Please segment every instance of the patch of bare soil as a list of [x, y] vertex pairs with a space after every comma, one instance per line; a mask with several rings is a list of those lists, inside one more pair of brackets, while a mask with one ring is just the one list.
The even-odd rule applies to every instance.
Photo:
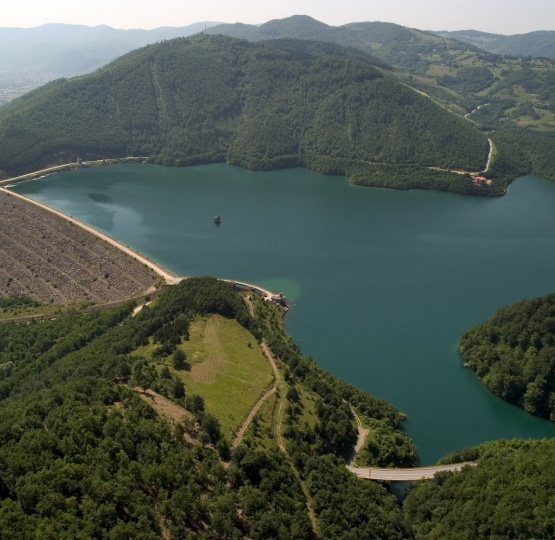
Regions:
[[134, 390], [139, 396], [142, 399], [155, 409], [159, 416], [160, 416], [175, 423], [181, 422], [185, 417], [189, 418], [193, 418], [193, 416], [190, 412], [150, 389], [145, 392], [139, 388], [134, 388]]

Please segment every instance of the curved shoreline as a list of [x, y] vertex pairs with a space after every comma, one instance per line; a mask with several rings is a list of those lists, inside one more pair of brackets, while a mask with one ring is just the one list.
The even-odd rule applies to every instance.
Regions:
[[[129, 163], [148, 163], [159, 164], [147, 157], [129, 156], [128, 157], [101, 159], [90, 161], [67, 163], [0, 180], [0, 187], [11, 187], [16, 184], [45, 177], [54, 173], [75, 170], [83, 168], [90, 168]], [[452, 190], [439, 186], [432, 187], [425, 185], [407, 186], [407, 178], [402, 176], [403, 182], [399, 185], [384, 185], [380, 183], [361, 183], [354, 181], [352, 176], [347, 171], [336, 173], [331, 173], [332, 176], [343, 176], [354, 186], [382, 188], [405, 191], [406, 190], [428, 190], [442, 192], [451, 192], [471, 196], [491, 196], [486, 194], [470, 192], [466, 190]], [[489, 149], [485, 170], [481, 171], [474, 171], [447, 169], [436, 166], [419, 166], [423, 169], [439, 171], [452, 174], [474, 177], [489, 171], [495, 148], [492, 139], [488, 137]], [[318, 167], [314, 168], [306, 161], [312, 156], [308, 155], [303, 159], [299, 159], [297, 163], [269, 169], [274, 170], [283, 168], [302, 167], [323, 175], [330, 175], [330, 173], [322, 172]], [[269, 170], [264, 168], [248, 167], [241, 163], [228, 162], [229, 165], [237, 166], [252, 171]], [[383, 163], [358, 159], [354, 161], [369, 165], [382, 165], [394, 167], [392, 163]], [[501, 192], [493, 196], [502, 196], [506, 194], [508, 185], [506, 185]], [[509, 184], [517, 178], [504, 180]], [[206, 161], [201, 164], [217, 163], [215, 161]], [[189, 164], [179, 165], [185, 167], [196, 164], [193, 162]], [[319, 155], [316, 157], [329, 157]]]
[[143, 157], [125, 157], [123, 158], [116, 158], [102, 159], [90, 161], [78, 162], [74, 162], [55, 166], [35, 171], [14, 177], [0, 180], [0, 186], [6, 186], [44, 177], [57, 172], [61, 172], [69, 170], [73, 170], [81, 168], [88, 168], [125, 163], [139, 163], [149, 158]]
[[34, 205], [44, 210], [48, 211], [94, 235], [145, 265], [159, 275], [168, 285], [179, 283], [183, 278], [177, 276], [165, 268], [111, 237], [84, 223], [78, 220], [44, 204], [9, 190], [0, 186], [1, 191], [9, 195]]
[[[0, 191], [10, 196], [13, 196], [25, 202], [32, 204], [57, 216], [77, 226], [107, 243], [146, 266], [163, 279], [165, 285], [174, 285], [189, 277], [187, 276], [178, 276], [164, 267], [137, 251], [125, 245], [114, 238], [79, 220], [47, 205], [20, 194], [11, 191], [5, 187], [0, 187]], [[283, 297], [257, 285], [241, 281], [223, 278], [217, 278], [223, 281], [232, 284], [235, 288], [240, 287], [250, 290], [259, 294], [267, 301], [277, 300], [284, 301]]]

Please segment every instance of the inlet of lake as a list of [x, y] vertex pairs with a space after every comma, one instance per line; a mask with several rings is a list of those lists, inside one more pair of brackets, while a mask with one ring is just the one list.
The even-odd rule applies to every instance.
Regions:
[[[517, 179], [502, 198], [479, 198], [428, 191], [400, 191], [355, 187], [341, 177], [322, 176], [301, 168], [259, 174], [223, 164], [183, 168], [133, 164], [73, 171], [18, 185], [14, 190], [75, 217], [143, 253], [181, 276], [209, 275], [251, 282], [285, 294], [294, 307], [286, 317], [287, 329], [305, 353], [339, 377], [376, 396], [386, 399], [409, 416], [404, 428], [416, 443], [422, 464], [430, 464], [454, 450], [499, 438], [542, 438], [555, 436], [555, 424], [534, 417], [492, 395], [470, 369], [466, 369], [456, 347], [461, 334], [509, 303], [555, 291], [555, 185], [531, 176]], [[221, 215], [221, 226], [214, 225], [214, 215]]]

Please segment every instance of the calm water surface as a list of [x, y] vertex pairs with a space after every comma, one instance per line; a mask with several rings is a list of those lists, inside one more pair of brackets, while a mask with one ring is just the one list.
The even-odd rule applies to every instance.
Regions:
[[[457, 352], [457, 340], [464, 331], [490, 317], [497, 308], [519, 300], [555, 291], [555, 185], [534, 177], [523, 177], [511, 185], [508, 195], [498, 199], [482, 199], [425, 191], [402, 192], [350, 186], [344, 178], [322, 176], [303, 169], [257, 173], [221, 164], [180, 169], [143, 165], [124, 165], [64, 173], [19, 185], [15, 190], [70, 214], [144, 253], [180, 275], [210, 275], [252, 282], [286, 294], [295, 307], [287, 317], [287, 327], [306, 355], [312, 355], [320, 365], [370, 393], [386, 399], [408, 415], [406, 429], [417, 445], [423, 464], [434, 462], [447, 452], [497, 438], [555, 436], [555, 425], [531, 416], [491, 395], [470, 370], [464, 368]], [[222, 215], [222, 226], [214, 226], [213, 216]]]

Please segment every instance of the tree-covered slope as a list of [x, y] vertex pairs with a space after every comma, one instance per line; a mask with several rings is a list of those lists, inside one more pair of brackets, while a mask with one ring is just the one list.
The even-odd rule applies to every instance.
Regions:
[[[410, 531], [394, 499], [382, 485], [360, 481], [346, 469], [341, 454], [352, 448], [353, 420], [346, 399], [364, 415], [397, 430], [403, 417], [390, 405], [342, 383], [304, 357], [275, 321], [279, 318], [267, 305], [252, 318], [243, 299], [229, 285], [211, 278], [188, 279], [159, 297], [156, 303], [130, 318], [131, 306], [87, 315], [71, 313], [53, 320], [17, 325], [0, 325], [0, 537], [14, 539], [140, 539], [193, 540], [224, 539], [282, 540], [411, 538]], [[286, 450], [280, 450], [274, 436], [268, 435], [263, 446], [254, 435], [231, 452], [217, 419], [205, 410], [203, 399], [181, 383], [180, 370], [161, 367], [169, 354], [190, 339], [190, 329], [197, 317], [224, 317], [250, 332], [251, 345], [264, 336], [271, 342], [281, 371], [284, 396], [309, 393], [317, 399], [319, 414], [312, 426], [287, 420]], [[265, 418], [282, 418], [271, 410], [256, 417], [258, 429]], [[172, 422], [163, 412], [169, 407], [174, 411]], [[153, 359], [144, 352], [149, 347], [157, 351]], [[217, 399], [233, 401], [234, 395], [220, 395]], [[165, 409], [155, 405], [163, 400]]]
[[[488, 149], [487, 138], [468, 122], [448, 112], [376, 68], [373, 59], [358, 51], [333, 44], [286, 40], [258, 45], [221, 36], [200, 36], [178, 39], [135, 50], [92, 75], [53, 82], [0, 109], [0, 168], [10, 175], [70, 160], [132, 155], [150, 157], [159, 163], [179, 165], [224, 160], [258, 170], [306, 164], [317, 170], [370, 179], [375, 167], [393, 166], [390, 177], [403, 177], [403, 167], [413, 167], [432, 177], [438, 174], [429, 167], [478, 171], [485, 166]], [[445, 171], [442, 189], [473, 191], [471, 181]], [[426, 177], [416, 183], [426, 188]]]
[[468, 467], [459, 473], [440, 473], [432, 480], [416, 483], [411, 488], [404, 503], [404, 512], [413, 528], [415, 538], [424, 540], [517, 540], [526, 539], [549, 540], [555, 536], [555, 470], [553, 466], [555, 458], [555, 439], [539, 441], [496, 441], [482, 445], [474, 449], [467, 449], [456, 458], [463, 459], [478, 459], [477, 467]]
[[[327, 25], [305, 16], [294, 16], [285, 19], [270, 21], [260, 26], [240, 25], [221, 25], [211, 28], [207, 32], [226, 34], [254, 41], [291, 37], [324, 40], [354, 47], [394, 67], [392, 74], [409, 86], [423, 92], [459, 116], [464, 116], [478, 127], [488, 132], [496, 144], [498, 140], [507, 140], [503, 133], [497, 133], [508, 125], [521, 127], [522, 137], [506, 154], [503, 150], [504, 175], [515, 177], [524, 172], [537, 174], [555, 181], [555, 154], [550, 135], [555, 129], [555, 61], [545, 58], [502, 56], [458, 40], [415, 29], [384, 22], [358, 22], [336, 27]], [[537, 155], [535, 141], [550, 149], [540, 160], [547, 166], [537, 166], [535, 159], [528, 159], [526, 155]], [[515, 159], [522, 149], [522, 159]], [[522, 36], [534, 37], [534, 33]]]
[[474, 370], [493, 393], [510, 402], [525, 408], [530, 413], [555, 421], [555, 293], [546, 296], [520, 302], [503, 308], [497, 311], [492, 318], [464, 334], [461, 338], [459, 348], [468, 366]]
[[495, 54], [521, 56], [543, 57], [555, 60], [555, 31], [536, 31], [523, 34], [508, 35], [494, 34], [473, 30], [465, 30], [461, 31], [455, 31], [433, 32], [444, 38], [459, 40]]

